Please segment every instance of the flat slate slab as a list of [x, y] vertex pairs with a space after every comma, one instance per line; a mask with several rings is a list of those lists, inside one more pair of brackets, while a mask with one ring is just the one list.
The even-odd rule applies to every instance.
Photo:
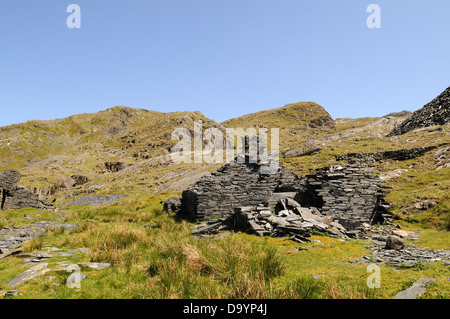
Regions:
[[47, 252], [33, 252], [31, 253], [23, 253], [19, 255], [19, 257], [26, 258], [37, 258], [42, 259], [55, 257], [53, 255]]
[[32, 267], [27, 270], [12, 280], [6, 286], [13, 287], [17, 286], [36, 277], [43, 275], [48, 269], [48, 263], [43, 263]]
[[0, 254], [0, 259], [2, 259], [12, 255], [18, 254], [22, 252], [23, 250], [22, 246], [17, 248], [9, 250], [6, 250], [4, 253], [2, 249], [2, 254]]
[[426, 290], [426, 286], [427, 284], [435, 281], [435, 279], [431, 278], [422, 278], [418, 280], [412, 286], [405, 290], [397, 294], [393, 299], [416, 299], [422, 295]]
[[91, 262], [87, 262], [85, 263], [79, 263], [78, 265], [82, 267], [88, 267], [92, 269], [99, 270], [101, 270], [109, 267], [112, 265], [109, 263], [101, 263]]

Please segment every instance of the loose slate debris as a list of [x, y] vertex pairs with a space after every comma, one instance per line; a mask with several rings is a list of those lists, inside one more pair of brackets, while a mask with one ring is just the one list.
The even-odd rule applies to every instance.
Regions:
[[343, 226], [329, 218], [322, 216], [316, 208], [309, 208], [301, 207], [301, 205], [290, 197], [289, 193], [277, 194], [278, 201], [269, 200], [273, 205], [247, 206], [235, 208], [235, 214], [226, 219], [220, 219], [194, 226], [192, 234], [198, 237], [208, 238], [212, 238], [222, 230], [249, 231], [260, 236], [287, 237], [298, 243], [307, 243], [311, 242], [308, 238], [313, 233], [320, 233], [335, 238], [348, 238], [346, 229]]
[[350, 261], [350, 263], [367, 263], [388, 264], [395, 267], [407, 268], [420, 267], [420, 263], [443, 261], [445, 266], [445, 261], [450, 259], [450, 250], [433, 250], [422, 248], [410, 243], [404, 243], [404, 247], [400, 249], [390, 248], [390, 244], [387, 244], [390, 237], [396, 237], [401, 239], [394, 234], [402, 234], [406, 239], [415, 240], [419, 237], [419, 231], [405, 231], [398, 228], [399, 226], [394, 227], [390, 226], [388, 227], [372, 227], [366, 234], [366, 239], [370, 239], [373, 244], [364, 246], [372, 251], [372, 253], [364, 255], [362, 258]]
[[412, 268], [416, 266], [420, 263], [450, 260], [450, 250], [430, 250], [418, 247], [411, 244], [406, 244], [404, 248], [400, 250], [388, 249], [380, 245], [374, 244], [375, 245], [365, 246], [373, 251], [371, 254], [365, 255], [360, 259], [355, 261], [351, 261], [350, 263], [373, 263], [388, 264], [399, 267], [408, 268]]
[[395, 136], [404, 134], [408, 132], [416, 129], [438, 125], [443, 125], [450, 122], [450, 86], [445, 91], [422, 108], [416, 111], [407, 119], [403, 122], [387, 135], [387, 137]]
[[334, 222], [332, 218], [323, 216], [316, 208], [307, 208], [303, 207], [297, 202], [291, 198], [280, 199], [274, 207], [266, 206], [246, 206], [236, 208], [233, 218], [235, 227], [239, 230], [249, 230], [261, 236], [282, 237], [289, 237], [294, 241], [299, 243], [310, 242], [308, 238], [313, 233], [317, 232], [335, 238], [348, 238], [347, 231], [341, 224]]
[[35, 252], [31, 253], [24, 253], [19, 255], [19, 257], [26, 258], [34, 258], [45, 259], [54, 257], [53, 255], [47, 252]]
[[66, 285], [70, 288], [81, 288], [80, 285], [81, 280], [82, 280], [87, 277], [87, 274], [83, 273], [74, 272], [68, 277], [66, 281]]
[[8, 298], [9, 297], [14, 297], [22, 295], [23, 294], [18, 291], [20, 290], [11, 290], [7, 292], [6, 292], [4, 296]]
[[85, 254], [89, 254], [89, 250], [85, 248], [81, 248], [77, 249], [82, 253]]
[[205, 223], [198, 225], [193, 226], [193, 229], [192, 234], [195, 235], [213, 235], [217, 234], [221, 231], [224, 230], [229, 229], [228, 222], [230, 221], [227, 219], [222, 219], [224, 218], [220, 219], [219, 219]]
[[79, 263], [78, 265], [81, 267], [86, 267], [97, 270], [101, 270], [107, 268], [108, 268], [112, 265], [109, 263], [105, 263], [91, 262], [87, 262], [85, 263]]
[[33, 223], [27, 226], [14, 226], [5, 228], [0, 231], [0, 259], [22, 252], [22, 250], [19, 246], [24, 242], [38, 237], [44, 234], [49, 229], [55, 229], [59, 228], [64, 227], [65, 231], [69, 231], [75, 229], [79, 224], [65, 223], [39, 222]]
[[44, 260], [54, 257], [53, 255], [47, 252], [34, 252], [32, 253], [24, 253], [19, 255], [19, 257], [24, 258], [27, 263], [27, 265], [31, 265], [31, 266]]
[[23, 251], [23, 247], [16, 247], [18, 248], [10, 249], [0, 249], [0, 259], [1, 259], [5, 258], [9, 256], [18, 254]]

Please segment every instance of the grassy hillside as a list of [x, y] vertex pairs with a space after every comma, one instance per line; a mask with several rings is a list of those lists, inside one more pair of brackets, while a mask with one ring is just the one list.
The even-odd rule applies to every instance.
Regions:
[[[61, 199], [77, 193], [95, 192], [106, 193], [119, 191], [129, 193], [151, 189], [170, 179], [169, 173], [178, 172], [179, 176], [203, 166], [199, 164], [172, 166], [169, 149], [178, 142], [171, 140], [171, 134], [174, 128], [183, 127], [193, 131], [193, 120], [202, 120], [205, 128], [219, 125], [213, 121], [206, 118], [199, 112], [186, 112], [164, 113], [118, 106], [98, 113], [76, 115], [65, 119], [50, 121], [34, 121], [6, 127], [0, 129], [0, 169], [12, 168], [20, 170], [23, 176], [20, 184], [41, 188], [48, 187], [73, 174], [88, 176], [92, 181], [76, 190], [69, 189], [64, 195], [64, 192], [57, 194], [56, 198]], [[106, 171], [105, 162], [119, 162], [126, 163], [126, 170], [115, 173]]]
[[[332, 164], [345, 163], [336, 161], [336, 156], [351, 153], [369, 153], [438, 145], [448, 143], [450, 125], [415, 130], [399, 136], [384, 137], [407, 118], [410, 114], [396, 114], [378, 118], [342, 119], [333, 120], [324, 108], [312, 102], [290, 104], [283, 107], [242, 116], [219, 124], [205, 117], [199, 112], [185, 112], [165, 113], [119, 106], [98, 113], [76, 115], [63, 119], [48, 121], [34, 121], [0, 128], [0, 169], [12, 168], [19, 169], [23, 175], [21, 184], [46, 190], [53, 185], [64, 185], [70, 175], [82, 175], [90, 178], [92, 182], [76, 187], [56, 187], [55, 193], [47, 196], [48, 200], [64, 200], [74, 196], [93, 194], [121, 193], [134, 196], [150, 192], [180, 192], [197, 181], [200, 177], [219, 168], [222, 164], [185, 164], [173, 165], [169, 149], [178, 142], [170, 139], [174, 128], [185, 127], [193, 132], [193, 120], [202, 120], [204, 129], [211, 127], [226, 128], [236, 128], [263, 127], [280, 129], [280, 150], [282, 155], [291, 150], [321, 148], [321, 153], [313, 155], [287, 158], [281, 157], [281, 163], [301, 176], [311, 173], [317, 168]], [[412, 219], [411, 215], [422, 214], [420, 221], [432, 226], [447, 227], [449, 167], [444, 167], [449, 161], [449, 152], [442, 152], [445, 145], [420, 157], [406, 161], [388, 161], [372, 163], [377, 174], [388, 175], [400, 170], [403, 174], [387, 179], [384, 186], [391, 191], [387, 197], [395, 206], [395, 210], [399, 217]], [[123, 162], [126, 168], [118, 172], [108, 172], [104, 162]], [[425, 210], [414, 208], [424, 201], [431, 203]]]
[[278, 128], [280, 129], [280, 150], [282, 154], [293, 148], [305, 146], [304, 144], [310, 141], [316, 140], [326, 134], [335, 131], [336, 127], [335, 123], [331, 117], [323, 107], [313, 102], [302, 102], [287, 105], [283, 107], [242, 116], [242, 117], [231, 119], [222, 123], [223, 127], [236, 128], [241, 128], [246, 129], [250, 127]]

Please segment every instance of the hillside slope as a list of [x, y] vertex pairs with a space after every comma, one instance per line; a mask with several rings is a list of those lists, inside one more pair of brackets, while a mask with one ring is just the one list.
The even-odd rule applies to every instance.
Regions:
[[[155, 186], [164, 181], [168, 172], [190, 170], [203, 166], [199, 164], [188, 164], [167, 169], [172, 163], [169, 149], [178, 142], [171, 140], [171, 133], [175, 128], [184, 127], [193, 131], [193, 120], [202, 120], [204, 128], [217, 127], [217, 123], [205, 117], [199, 112], [186, 112], [164, 113], [118, 106], [98, 113], [77, 115], [62, 119], [50, 121], [34, 121], [0, 128], [0, 169], [12, 168], [20, 170], [23, 176], [20, 184], [38, 188], [41, 196], [51, 198], [54, 194], [58, 200], [81, 193], [90, 193], [94, 192], [105, 193], [120, 191], [131, 194], [136, 189], [141, 191]], [[68, 180], [73, 175], [88, 177], [92, 181], [73, 190]], [[105, 163], [119, 164], [119, 169], [112, 169]], [[66, 194], [62, 195], [66, 189], [71, 190]]]
[[280, 128], [280, 152], [284, 153], [292, 149], [301, 147], [310, 142], [317, 139], [327, 133], [334, 132], [336, 128], [336, 125], [332, 118], [323, 107], [313, 102], [301, 102], [287, 105], [283, 107], [259, 112], [250, 114], [237, 118], [231, 119], [221, 123], [224, 127], [235, 128], [264, 127], [269, 129], [276, 128]]
[[[204, 130], [211, 127], [224, 128], [224, 127], [247, 128], [246, 123], [255, 123], [259, 126], [280, 128], [281, 147], [298, 145], [303, 141], [309, 140], [335, 128], [335, 123], [323, 108], [313, 103], [297, 103], [280, 108], [253, 114], [220, 124], [203, 116], [200, 112], [186, 112], [164, 113], [119, 106], [97, 113], [75, 115], [67, 118], [50, 121], [34, 121], [0, 128], [0, 169], [12, 168], [20, 170], [23, 176], [20, 184], [28, 186], [40, 194], [41, 198], [59, 201], [75, 196], [88, 193], [105, 194], [116, 192], [131, 194], [151, 191], [162, 192], [181, 191], [194, 183], [203, 176], [219, 168], [222, 164], [173, 164], [169, 150], [178, 142], [171, 140], [171, 133], [176, 128], [186, 128], [192, 133], [195, 120], [202, 120]], [[90, 181], [81, 185], [73, 182], [81, 176]]]
[[436, 215], [448, 216], [450, 168], [449, 134], [450, 124], [416, 129], [401, 135], [385, 137], [389, 133], [412, 116], [407, 112], [394, 113], [378, 118], [342, 119], [333, 120], [324, 108], [312, 102], [290, 104], [276, 109], [250, 114], [218, 124], [197, 112], [164, 113], [118, 106], [95, 114], [82, 114], [52, 121], [34, 121], [0, 128], [0, 169], [18, 168], [23, 176], [20, 184], [28, 186], [48, 201], [62, 201], [82, 195], [119, 193], [133, 196], [145, 193], [162, 192], [181, 192], [202, 177], [219, 168], [223, 164], [173, 164], [169, 151], [178, 141], [171, 141], [171, 133], [175, 128], [184, 127], [193, 132], [193, 120], [202, 120], [204, 129], [211, 127], [228, 128], [266, 127], [280, 129], [281, 163], [301, 176], [312, 173], [317, 168], [337, 164], [344, 164], [352, 159], [346, 154], [360, 154], [365, 157], [384, 152], [424, 148], [432, 148], [419, 156], [405, 160], [389, 159], [369, 162], [384, 180], [386, 189], [390, 191], [388, 198], [394, 205], [398, 215], [411, 216], [421, 214], [431, 223], [442, 225], [442, 218], [435, 219]]

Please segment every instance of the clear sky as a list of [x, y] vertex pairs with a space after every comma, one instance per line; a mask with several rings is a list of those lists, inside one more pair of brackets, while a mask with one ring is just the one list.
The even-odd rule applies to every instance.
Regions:
[[[302, 101], [313, 101], [323, 106], [333, 118], [380, 116], [396, 111], [419, 109], [450, 85], [450, 0], [444, 0], [141, 0], [35, 0], [1, 0], [0, 8], [0, 126], [34, 119], [49, 120], [89, 112], [95, 112], [119, 105], [149, 109], [164, 112], [196, 110], [219, 122], [246, 114]], [[68, 4], [79, 4], [81, 11], [81, 29], [69, 29], [66, 24]], [[381, 7], [381, 29], [369, 29], [365, 23], [369, 15], [365, 9], [373, 3]]]

